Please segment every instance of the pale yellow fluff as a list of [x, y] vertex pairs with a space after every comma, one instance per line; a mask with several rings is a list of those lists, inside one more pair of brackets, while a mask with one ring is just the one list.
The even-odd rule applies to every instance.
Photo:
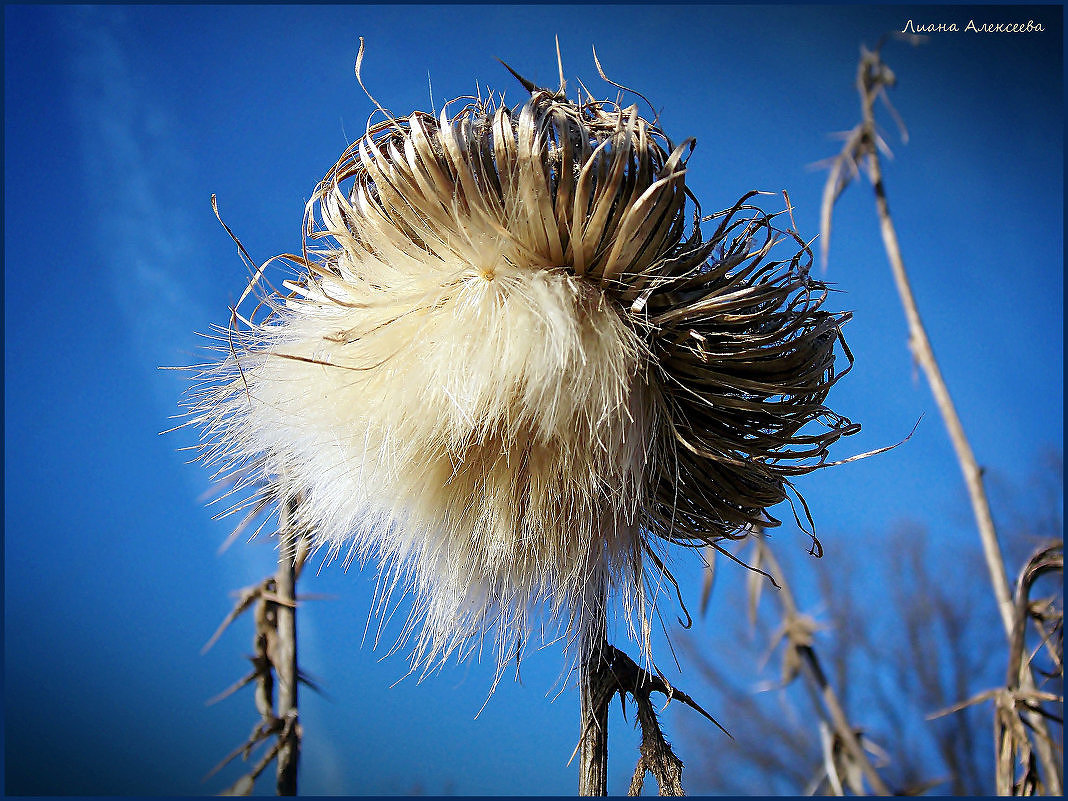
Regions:
[[[286, 295], [258, 291], [269, 314], [261, 320], [237, 318], [225, 337], [226, 358], [203, 372], [204, 386], [193, 398], [193, 422], [204, 429], [204, 460], [253, 487], [252, 498], [295, 504], [295, 520], [330, 554], [380, 565], [379, 618], [395, 588], [412, 591], [413, 610], [398, 639], [411, 645], [413, 671], [481, 647], [488, 631], [501, 666], [538, 630], [584, 638], [607, 589], [617, 600], [630, 634], [648, 660], [650, 618], [665, 571], [660, 552], [664, 543], [711, 544], [765, 518], [764, 508], [784, 499], [789, 476], [812, 468], [779, 462], [826, 455], [826, 446], [851, 426], [821, 405], [835, 376], [833, 348], [844, 318], [818, 310], [826, 292], [794, 261], [761, 265], [772, 241], [768, 217], [734, 220], [740, 201], [708, 242], [702, 240], [683, 177], [691, 141], [677, 147], [632, 107], [566, 101], [562, 94], [535, 89], [518, 112], [477, 102], [451, 117], [419, 114], [375, 126], [331, 169], [309, 205], [309, 241], [326, 240], [329, 247], [293, 258], [303, 270]], [[809, 448], [799, 456], [786, 451], [798, 429], [815, 419], [829, 426], [828, 434], [797, 439]]]
[[340, 278], [320, 284], [323, 294], [289, 300], [271, 329], [269, 355], [246, 357], [242, 371], [249, 388], [232, 398], [249, 450], [266, 454], [265, 468], [281, 496], [302, 495], [297, 514], [335, 552], [350, 545], [361, 558], [386, 559], [411, 570], [428, 656], [443, 655], [485, 624], [486, 614], [503, 614], [506, 628], [522, 632], [531, 602], [547, 601], [554, 610], [575, 608], [603, 569], [619, 575], [630, 561], [641, 558], [636, 518], [650, 437], [637, 340], [598, 291], [569, 275], [509, 265], [489, 243], [480, 251], [429, 272], [421, 258], [394, 258], [391, 272], [404, 275], [405, 291], [375, 290], [375, 264], [345, 264]]

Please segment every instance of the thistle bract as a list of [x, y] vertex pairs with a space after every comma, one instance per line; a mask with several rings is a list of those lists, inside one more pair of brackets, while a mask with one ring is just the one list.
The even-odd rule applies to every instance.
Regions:
[[[411, 646], [413, 670], [477, 648], [491, 629], [502, 665], [539, 625], [554, 621], [581, 636], [606, 585], [617, 600], [632, 637], [647, 651], [652, 607], [666, 576], [665, 544], [704, 546], [774, 520], [764, 510], [786, 499], [791, 476], [819, 467], [831, 443], [856, 427], [823, 406], [836, 373], [836, 344], [847, 316], [822, 310], [827, 288], [809, 276], [810, 252], [795, 235], [779, 235], [772, 218], [743, 201], [711, 219], [717, 229], [705, 240], [698, 205], [684, 182], [693, 140], [676, 145], [636, 108], [533, 88], [528, 101], [512, 111], [492, 99], [456, 101], [436, 116], [418, 112], [372, 125], [327, 174], [309, 204], [299, 278], [270, 293], [255, 280], [261, 315], [234, 316], [221, 361], [206, 368], [192, 401], [194, 422], [204, 431], [203, 460], [240, 479], [251, 503], [292, 503], [294, 520], [333, 555], [380, 565], [380, 610], [396, 587], [413, 592], [412, 612], [399, 640]], [[787, 261], [768, 260], [775, 241], [795, 244]]]

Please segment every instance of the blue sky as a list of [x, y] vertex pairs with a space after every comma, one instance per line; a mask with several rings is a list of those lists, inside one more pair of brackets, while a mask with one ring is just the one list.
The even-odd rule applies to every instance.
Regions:
[[[566, 76], [608, 97], [616, 91], [598, 80], [589, 48], [594, 44], [609, 76], [650, 96], [670, 137], [698, 139], [687, 179], [707, 211], [728, 207], [747, 190], [789, 191], [800, 231], [815, 236], [823, 174], [807, 167], [838, 151], [831, 133], [851, 128], [859, 116], [853, 81], [859, 45], [907, 22], [956, 22], [962, 32], [935, 34], [919, 49], [893, 44], [885, 53], [900, 82], [892, 97], [912, 136], [902, 145], [888, 116], [881, 117], [896, 158], [884, 166], [889, 199], [921, 311], [974, 450], [996, 481], [1025, 482], [1042, 452], [1063, 443], [1063, 181], [1062, 34], [1060, 7], [671, 6], [5, 6], [5, 772], [9, 794], [216, 793], [234, 773], [201, 784], [200, 777], [247, 735], [255, 716], [248, 692], [209, 708], [203, 703], [243, 674], [251, 624], [238, 624], [204, 657], [198, 652], [229, 608], [231, 593], [268, 573], [275, 554], [266, 539], [217, 552], [229, 529], [202, 502], [208, 474], [176, 450], [193, 442], [191, 431], [167, 435], [185, 379], [156, 367], [197, 361], [203, 341], [194, 333], [222, 323], [247, 274], [209, 205], [214, 192], [224, 218], [257, 260], [298, 248], [304, 203], [319, 179], [363, 129], [372, 108], [351, 73], [359, 35], [365, 38], [364, 82], [396, 114], [429, 106], [489, 84], [518, 104], [524, 94], [494, 58], [543, 85], [556, 82], [554, 36], [559, 35]], [[561, 654], [552, 647], [528, 656], [521, 684], [505, 681], [476, 721], [492, 679], [492, 664], [455, 664], [422, 682], [401, 681], [406, 661], [360, 646], [373, 587], [372, 575], [334, 565], [302, 580], [302, 591], [334, 596], [302, 607], [299, 624], [302, 666], [320, 681], [327, 696], [303, 695], [303, 793], [573, 793], [577, 769], [566, 766], [576, 739], [577, 695], [570, 685], [555, 699]], [[828, 555], [811, 570], [834, 570], [834, 551], [865, 548], [903, 518], [937, 529], [944, 554], [978, 548], [959, 471], [931, 397], [905, 347], [905, 323], [878, 236], [870, 188], [859, 182], [838, 203], [827, 279], [842, 291], [834, 301], [856, 315], [845, 331], [857, 366], [834, 390], [829, 405], [865, 426], [834, 454], [840, 458], [898, 441], [925, 415], [913, 439], [890, 453], [801, 479]], [[616, 717], [610, 788], [624, 792], [633, 763], [634, 734]], [[1041, 21], [1046, 32], [1016, 35], [963, 33], [974, 22]], [[693, 606], [699, 590], [698, 563], [680, 554], [675, 570]], [[786, 525], [774, 535], [778, 548], [802, 549], [805, 536]], [[949, 561], [946, 581], [976, 581]], [[702, 631], [714, 642], [716, 609]], [[730, 727], [729, 710], [712, 710]]]

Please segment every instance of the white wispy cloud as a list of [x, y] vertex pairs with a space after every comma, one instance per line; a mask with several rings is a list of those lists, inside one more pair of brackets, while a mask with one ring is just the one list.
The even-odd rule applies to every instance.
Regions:
[[[78, 162], [91, 192], [85, 200], [95, 225], [95, 236], [83, 265], [68, 265], [68, 269], [89, 271], [108, 283], [129, 335], [129, 358], [140, 363], [160, 413], [161, 428], [167, 427], [166, 417], [177, 412], [177, 394], [183, 381], [174, 372], [160, 372], [157, 367], [196, 361], [195, 350], [204, 343], [193, 332], [208, 320], [225, 319], [227, 297], [203, 299], [194, 288], [214, 283], [207, 271], [231, 254], [217, 254], [216, 244], [206, 243], [190, 216], [202, 210], [191, 205], [202, 200], [207, 213], [209, 196], [192, 199], [175, 194], [175, 186], [195, 184], [189, 177], [196, 156], [175, 135], [180, 110], [169, 105], [166, 96], [151, 94], [139, 58], [151, 56], [139, 47], [133, 9], [78, 7], [68, 33]], [[240, 582], [263, 564], [262, 548], [253, 549], [237, 544], [222, 557], [233, 567], [226, 572]], [[317, 741], [308, 766], [331, 786], [338, 782], [341, 758], [328, 742]], [[309, 663], [324, 665], [330, 661], [317, 645], [313, 621], [302, 622], [306, 637], [301, 654]]]
[[75, 128], [78, 133], [79, 162], [91, 191], [86, 199], [95, 223], [94, 257], [84, 266], [107, 278], [130, 333], [133, 357], [144, 365], [164, 404], [174, 406], [173, 381], [156, 377], [157, 359], [174, 359], [194, 345], [193, 323], [210, 317], [206, 305], [189, 290], [189, 277], [203, 261], [189, 221], [189, 210], [175, 202], [170, 187], [190, 168], [191, 155], [176, 142], [172, 133], [175, 115], [160, 98], [153, 97], [138, 85], [128, 43], [137, 41], [124, 9], [114, 7], [106, 9], [78, 8], [78, 22], [70, 28]]

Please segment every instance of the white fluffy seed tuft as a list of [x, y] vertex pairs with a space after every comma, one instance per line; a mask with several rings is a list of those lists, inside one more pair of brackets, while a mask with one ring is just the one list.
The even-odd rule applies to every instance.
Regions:
[[[632, 108], [597, 102], [572, 103], [559, 94], [537, 89], [518, 112], [478, 100], [451, 117], [417, 114], [372, 126], [325, 177], [309, 206], [308, 235], [331, 246], [292, 258], [303, 270], [284, 295], [261, 290], [262, 268], [252, 283], [266, 317], [237, 318], [224, 338], [226, 357], [202, 371], [190, 421], [204, 431], [203, 459], [249, 492], [249, 504], [296, 502], [293, 520], [330, 556], [380, 565], [378, 616], [385, 619], [394, 588], [412, 592], [414, 606], [397, 644], [411, 644], [413, 671], [480, 648], [492, 628], [500, 667], [526, 644], [539, 619], [564, 625], [570, 641], [587, 633], [606, 587], [620, 600], [630, 634], [648, 660], [650, 617], [666, 572], [659, 550], [667, 542], [706, 546], [767, 518], [764, 509], [786, 498], [787, 477], [819, 466], [828, 444], [854, 428], [821, 404], [834, 380], [834, 346], [846, 316], [819, 311], [826, 290], [798, 262], [762, 264], [773, 241], [769, 217], [736, 218], [746, 199], [725, 215], [713, 239], [701, 240], [698, 211], [685, 238], [689, 194], [683, 178], [692, 141], [677, 147]], [[830, 428], [825, 434], [794, 436], [812, 420]]]

